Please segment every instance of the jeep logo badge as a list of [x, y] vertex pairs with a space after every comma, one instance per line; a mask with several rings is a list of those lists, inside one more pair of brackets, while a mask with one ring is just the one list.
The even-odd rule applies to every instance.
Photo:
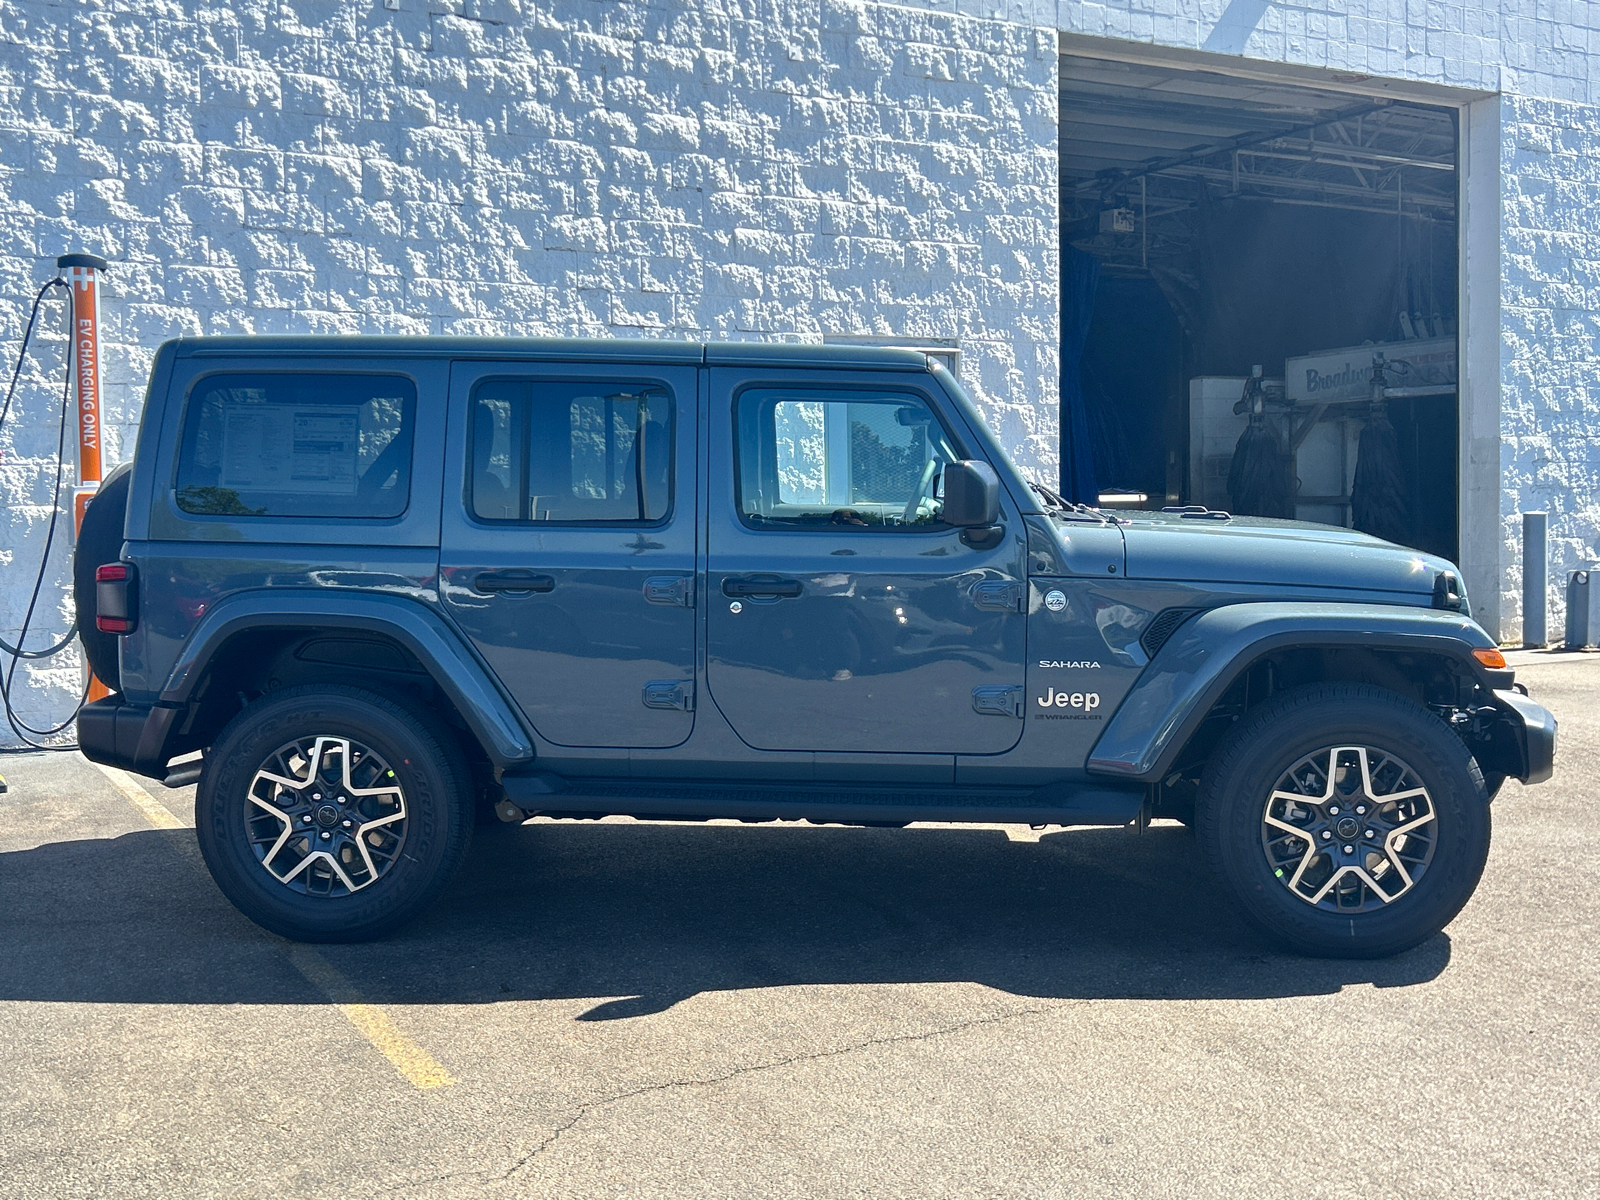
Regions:
[[1071, 707], [1092, 711], [1098, 708], [1101, 702], [1100, 694], [1093, 692], [1086, 693], [1080, 692], [1069, 693], [1057, 691], [1051, 687], [1045, 696], [1037, 698], [1037, 703], [1041, 708], [1056, 707]]
[[1044, 596], [1044, 605], [1050, 612], [1062, 612], [1067, 606], [1067, 601], [1063, 592], [1053, 588]]

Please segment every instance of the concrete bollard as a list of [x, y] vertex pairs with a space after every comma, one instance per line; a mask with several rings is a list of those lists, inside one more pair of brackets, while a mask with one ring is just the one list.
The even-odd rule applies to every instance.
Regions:
[[1547, 646], [1547, 580], [1548, 576], [1547, 541], [1547, 514], [1541, 511], [1523, 513], [1522, 576], [1522, 643], [1525, 648], [1541, 648]]

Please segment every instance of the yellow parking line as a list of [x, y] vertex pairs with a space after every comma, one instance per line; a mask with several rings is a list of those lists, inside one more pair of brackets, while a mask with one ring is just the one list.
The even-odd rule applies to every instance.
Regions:
[[[381, 1007], [366, 1002], [350, 982], [321, 955], [305, 946], [294, 946], [288, 953], [290, 963], [334, 1004], [362, 1036], [380, 1052], [409, 1083], [421, 1090], [449, 1087], [456, 1082], [445, 1067], [399, 1029]], [[189, 828], [128, 773], [99, 763], [94, 764], [151, 825], [161, 829]]]
[[140, 812], [151, 825], [162, 829], [185, 828], [189, 827], [173, 814], [131, 776], [122, 770], [95, 762], [98, 768], [133, 806]]
[[355, 1028], [415, 1087], [426, 1090], [451, 1086], [456, 1082], [446, 1068], [399, 1029], [381, 1007], [366, 1002], [348, 980], [320, 954], [306, 946], [295, 946], [289, 953], [289, 961], [310, 982], [330, 998]]

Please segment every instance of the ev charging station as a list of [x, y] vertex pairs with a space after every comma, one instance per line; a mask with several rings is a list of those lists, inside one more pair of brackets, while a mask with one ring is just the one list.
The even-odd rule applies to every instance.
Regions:
[[56, 262], [70, 288], [70, 360], [77, 410], [77, 484], [74, 497], [74, 533], [81, 525], [84, 511], [103, 478], [103, 450], [98, 316], [99, 312], [99, 276], [108, 266], [106, 259], [91, 254], [75, 253], [60, 256]]
[[[70, 369], [76, 401], [77, 423], [77, 476], [73, 504], [73, 529], [75, 538], [81, 526], [86, 508], [97, 491], [103, 477], [103, 417], [100, 344], [98, 323], [100, 274], [109, 267], [105, 258], [85, 253], [60, 255], [56, 263], [70, 287]], [[85, 656], [84, 667], [89, 702], [111, 694], [105, 684], [93, 676]]]

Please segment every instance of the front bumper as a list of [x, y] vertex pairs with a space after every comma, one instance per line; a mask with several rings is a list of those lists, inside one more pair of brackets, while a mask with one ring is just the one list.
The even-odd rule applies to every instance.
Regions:
[[1550, 712], [1519, 691], [1507, 689], [1492, 692], [1500, 714], [1491, 731], [1490, 749], [1487, 766], [1530, 785], [1546, 781], [1552, 776], [1558, 724]]
[[119, 693], [84, 705], [77, 719], [78, 744], [83, 755], [92, 761], [124, 769], [153, 778], [165, 779], [171, 734], [184, 709], [128, 703]]

